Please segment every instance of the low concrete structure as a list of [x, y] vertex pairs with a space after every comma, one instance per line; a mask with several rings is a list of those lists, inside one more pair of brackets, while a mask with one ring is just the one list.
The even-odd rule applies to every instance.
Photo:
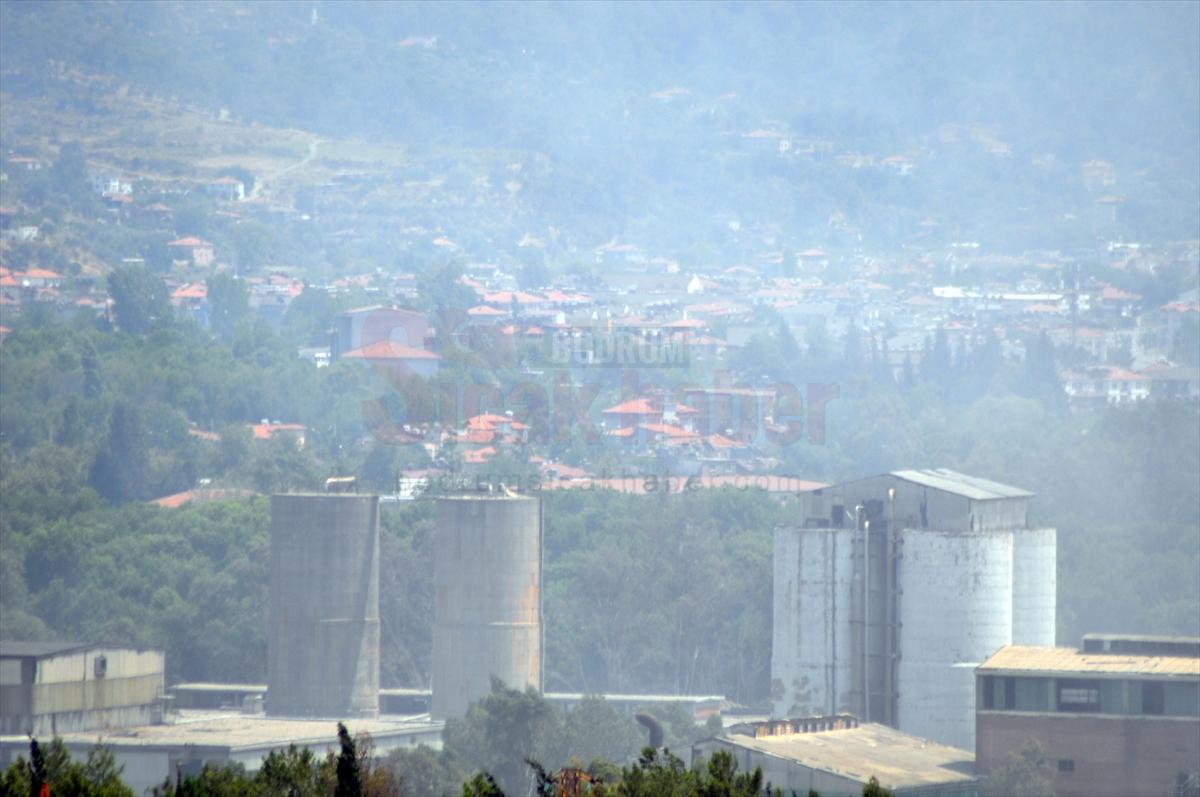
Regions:
[[876, 723], [860, 723], [852, 715], [843, 715], [777, 720], [733, 726], [727, 734], [698, 742], [692, 746], [692, 760], [724, 750], [735, 756], [740, 772], [762, 767], [765, 782], [787, 793], [805, 794], [814, 789], [824, 797], [859, 797], [872, 776], [898, 797], [974, 797], [977, 793], [973, 755], [968, 751], [943, 745]]
[[[58, 734], [74, 759], [85, 760], [89, 750], [101, 742], [113, 753], [117, 765], [123, 767], [122, 778], [136, 795], [179, 775], [197, 774], [205, 765], [241, 764], [250, 772], [255, 772], [269, 753], [286, 751], [290, 745], [311, 749], [320, 759], [327, 750], [337, 750], [337, 719], [313, 720], [277, 719], [228, 713], [183, 711], [178, 713], [173, 723], [126, 728], [121, 730], [62, 733]], [[440, 749], [443, 724], [429, 721], [428, 715], [406, 718], [348, 720], [346, 726], [351, 735], [370, 734], [376, 754], [385, 754], [390, 750], [423, 744]], [[19, 756], [29, 757], [29, 739], [23, 735], [0, 736], [0, 767], [5, 767]]]
[[1, 641], [0, 646], [0, 734], [20, 734], [46, 737], [64, 733], [153, 723], [161, 719], [164, 690], [164, 655], [162, 651], [133, 649], [80, 643]]
[[[177, 709], [227, 709], [236, 710], [262, 700], [268, 690], [265, 684], [246, 684], [193, 682], [176, 684], [167, 690]], [[666, 706], [678, 703], [689, 709], [696, 720], [701, 721], [720, 712], [725, 698], [719, 695], [686, 695], [609, 693], [597, 695], [614, 707], [629, 713], [651, 706]], [[380, 688], [379, 693], [381, 715], [415, 715], [429, 712], [432, 694], [431, 689], [411, 688]], [[547, 692], [542, 695], [550, 703], [563, 707], [573, 707], [592, 695], [584, 693], [569, 693]]]

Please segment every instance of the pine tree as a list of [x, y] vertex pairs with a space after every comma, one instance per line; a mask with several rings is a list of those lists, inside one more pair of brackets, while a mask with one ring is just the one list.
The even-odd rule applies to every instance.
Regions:
[[334, 797], [363, 797], [360, 767], [355, 742], [349, 735], [345, 725], [339, 722], [337, 728], [340, 750], [336, 765], [337, 783]]

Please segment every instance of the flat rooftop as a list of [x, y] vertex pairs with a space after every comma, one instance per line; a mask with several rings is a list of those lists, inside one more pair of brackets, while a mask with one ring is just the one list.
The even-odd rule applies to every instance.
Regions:
[[[445, 723], [431, 721], [428, 715], [379, 719], [301, 719], [277, 718], [228, 712], [196, 711], [182, 710], [174, 723], [58, 734], [66, 745], [89, 746], [102, 742], [112, 748], [142, 747], [147, 748], [225, 748], [236, 751], [277, 748], [291, 744], [319, 749], [337, 745], [337, 723], [343, 721], [351, 735], [367, 732], [377, 742], [398, 737], [429, 733], [440, 734]], [[28, 742], [27, 736], [0, 736], [0, 743]]]
[[1146, 655], [1117, 652], [1082, 652], [1075, 648], [1024, 646], [1011, 645], [1000, 649], [977, 668], [979, 673], [1048, 674], [1129, 675], [1154, 676], [1168, 678], [1200, 679], [1200, 658], [1190, 656]]
[[974, 780], [974, 754], [968, 751], [940, 744], [876, 723], [864, 723], [855, 728], [770, 736], [758, 738], [737, 734], [719, 737], [719, 741], [864, 783], [874, 775], [885, 788], [893, 789], [940, 785]]

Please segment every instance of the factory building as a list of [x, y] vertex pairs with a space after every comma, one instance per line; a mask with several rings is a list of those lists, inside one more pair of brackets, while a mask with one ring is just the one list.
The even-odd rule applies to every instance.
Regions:
[[802, 496], [800, 524], [775, 530], [772, 677], [775, 716], [831, 715], [844, 712], [959, 748], [974, 748], [974, 667], [1007, 644], [1053, 645], [1055, 640], [1056, 580], [1056, 531], [1029, 526], [1027, 491], [943, 469], [899, 471], [827, 487]]
[[159, 651], [74, 643], [3, 641], [0, 645], [0, 735], [29, 735], [47, 737], [70, 732], [112, 728], [159, 721], [162, 715], [164, 691], [164, 653]]
[[375, 717], [379, 712], [380, 630], [379, 607], [379, 504], [377, 496], [349, 494], [272, 495], [271, 518], [267, 713], [274, 716]]
[[877, 723], [861, 723], [850, 714], [748, 723], [731, 727], [724, 735], [696, 742], [692, 748], [692, 761], [724, 750], [735, 757], [740, 771], [749, 772], [760, 766], [766, 783], [787, 794], [819, 793], [823, 797], [859, 797], [872, 776], [896, 797], [975, 797], [977, 793], [972, 754], [966, 750], [938, 744]]
[[542, 612], [541, 608], [542, 536], [541, 502], [537, 497], [487, 494], [439, 498], [437, 506], [437, 528], [434, 552], [435, 612], [433, 635], [431, 712], [435, 719], [464, 716], [470, 702], [485, 698], [491, 691], [491, 678], [497, 677], [510, 687], [542, 689]]
[[1200, 638], [1086, 635], [1080, 649], [1015, 645], [1003, 647], [977, 668], [976, 754], [979, 770], [983, 775], [1003, 765], [1033, 739], [1041, 744], [1049, 759], [1058, 797], [1127, 797], [1200, 794]]
[[[59, 733], [59, 737], [75, 762], [87, 761], [88, 753], [100, 743], [112, 754], [117, 766], [122, 768], [121, 779], [136, 795], [148, 794], [168, 780], [199, 775], [205, 766], [242, 765], [251, 775], [260, 769], [264, 758], [273, 752], [286, 753], [291, 746], [310, 749], [319, 761], [329, 752], [339, 751], [335, 720], [266, 718], [235, 713], [188, 712], [168, 723], [120, 728], [119, 732], [94, 730]], [[426, 745], [440, 750], [443, 725], [423, 718], [352, 719], [345, 723], [351, 735], [370, 734], [375, 755], [383, 756], [392, 750]], [[29, 737], [22, 735], [0, 735], [0, 771], [20, 757], [29, 758]], [[50, 741], [48, 734], [39, 741]]]

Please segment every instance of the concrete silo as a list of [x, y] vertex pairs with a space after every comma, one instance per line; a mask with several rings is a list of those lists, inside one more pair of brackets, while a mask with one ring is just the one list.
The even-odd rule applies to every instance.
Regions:
[[777, 716], [830, 715], [848, 710], [855, 687], [853, 661], [854, 642], [847, 621], [855, 604], [853, 591], [855, 542], [853, 530], [844, 528], [780, 528], [774, 533], [774, 553], [772, 665], [773, 692], [777, 697]]
[[882, 722], [942, 743], [973, 748], [974, 666], [1009, 643], [1053, 645], [1056, 605], [1056, 531], [1029, 527], [1028, 508], [1032, 492], [944, 469], [898, 471], [829, 486], [803, 496], [796, 527], [776, 531], [772, 671], [773, 708], [778, 717], [846, 711], [865, 721]]
[[272, 495], [271, 518], [267, 713], [275, 715], [341, 717], [369, 717], [378, 715], [379, 665], [379, 505], [377, 496], [342, 494]]
[[489, 695], [492, 675], [514, 688], [542, 688], [542, 626], [541, 601], [542, 528], [541, 505], [539, 498], [488, 494], [447, 497], [438, 500], [436, 537], [434, 546], [435, 618], [433, 637], [431, 713], [435, 719], [464, 716], [469, 703]]
[[1011, 641], [1013, 534], [1000, 531], [967, 533], [922, 529], [904, 529], [900, 534], [899, 579], [904, 588], [899, 603], [901, 653], [898, 663], [898, 726], [908, 733], [965, 749], [974, 749], [974, 668]]
[[1013, 613], [1012, 644], [1053, 647], [1056, 643], [1056, 530], [1052, 528], [1032, 528], [1013, 531]]

